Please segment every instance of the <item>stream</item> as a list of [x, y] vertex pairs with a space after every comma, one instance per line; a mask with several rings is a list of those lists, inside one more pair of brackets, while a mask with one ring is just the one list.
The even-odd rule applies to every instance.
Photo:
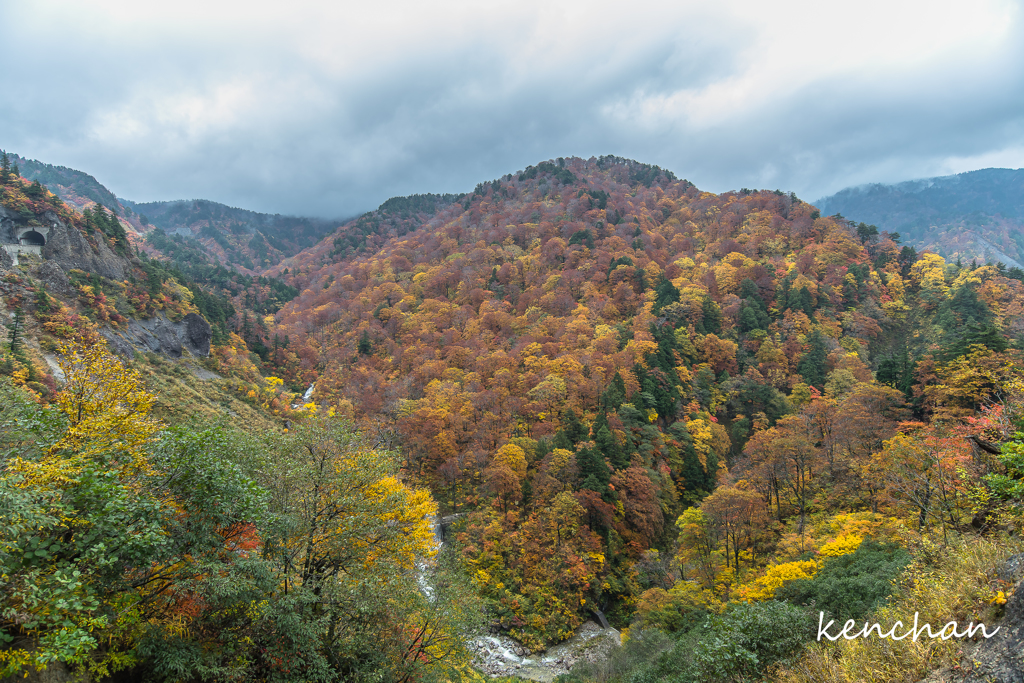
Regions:
[[308, 388], [303, 395], [300, 401], [296, 403], [291, 405], [292, 409], [301, 409], [304, 404], [308, 403], [311, 399], [314, 392], [315, 386], [315, 381]]
[[[540, 653], [533, 653], [510, 637], [503, 634], [481, 635], [468, 642], [469, 649], [475, 653], [473, 666], [481, 672], [492, 677], [513, 676], [543, 683], [549, 683], [562, 674], [567, 673], [578, 662], [587, 661], [591, 662], [606, 658], [610, 651], [622, 643], [619, 631], [607, 625], [602, 614], [597, 614], [603, 625], [592, 620], [584, 623], [571, 638]], [[432, 519], [437, 547], [443, 547], [446, 528], [464, 515], [460, 515]], [[421, 588], [427, 596], [431, 596], [431, 588], [421, 577]]]
[[476, 654], [473, 664], [480, 671], [490, 676], [512, 676], [544, 683], [550, 683], [559, 675], [567, 673], [578, 662], [592, 662], [604, 659], [621, 643], [620, 633], [614, 628], [604, 628], [593, 621], [587, 621], [577, 631], [573, 637], [540, 653], [532, 654], [508, 636], [482, 636], [473, 640], [470, 645]]

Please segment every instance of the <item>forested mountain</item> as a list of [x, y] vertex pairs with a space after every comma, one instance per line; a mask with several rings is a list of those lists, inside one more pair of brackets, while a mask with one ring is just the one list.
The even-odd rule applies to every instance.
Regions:
[[[79, 211], [101, 205], [114, 214], [133, 231], [147, 236], [152, 253], [166, 255], [179, 267], [189, 268], [188, 263], [213, 263], [235, 270], [243, 270], [248, 275], [259, 275], [266, 268], [318, 242], [326, 234], [335, 230], [342, 221], [317, 218], [271, 215], [232, 207], [206, 200], [186, 200], [139, 203], [117, 197], [91, 175], [77, 170], [28, 159], [9, 153], [9, 158], [24, 178], [38, 182]], [[152, 234], [152, 228], [159, 228], [164, 234]], [[182, 237], [175, 246], [174, 236]]]
[[114, 194], [89, 174], [62, 166], [55, 166], [42, 162], [21, 157], [15, 154], [10, 154], [11, 162], [18, 165], [21, 176], [31, 181], [38, 181], [65, 202], [81, 210], [94, 203], [102, 205], [119, 214], [123, 213], [122, 208]]
[[815, 203], [824, 214], [839, 214], [853, 221], [874, 224], [890, 233], [898, 232], [906, 242], [920, 250], [928, 249], [954, 260], [988, 262], [1023, 268], [1024, 258], [1024, 169], [1015, 170], [991, 168], [949, 176], [910, 181], [893, 185], [873, 184], [845, 189]]
[[[250, 275], [256, 274], [305, 248], [316, 244], [326, 234], [336, 229], [340, 222], [316, 218], [270, 215], [232, 207], [206, 200], [187, 200], [141, 203], [121, 199], [124, 205], [138, 214], [143, 225], [156, 227], [169, 236], [179, 236], [199, 244], [210, 256], [213, 262], [244, 269]], [[158, 249], [168, 246], [162, 236], [150, 236], [147, 241]]]
[[[821, 213], [789, 193], [747, 190], [713, 195], [654, 167], [616, 158], [558, 159], [493, 181], [436, 212], [420, 229], [391, 238], [376, 251], [341, 258], [331, 239], [291, 259], [285, 280], [303, 292], [279, 312], [269, 333], [288, 336], [292, 343], [271, 357], [275, 373], [316, 383], [315, 401], [363, 421], [399, 444], [409, 475], [429, 485], [445, 511], [469, 513], [460, 539], [481, 591], [494, 602], [499, 624], [534, 649], [562, 639], [596, 610], [625, 625], [649, 590], [673, 588], [672, 576], [698, 581], [686, 599], [705, 606], [774, 595], [770, 568], [822, 549], [865, 523], [882, 536], [880, 511], [910, 516], [915, 532], [963, 519], [968, 510], [952, 479], [940, 484], [942, 498], [907, 496], [903, 487], [925, 486], [904, 469], [906, 449], [918, 448], [957, 420], [974, 415], [1018, 375], [1024, 285], [990, 266], [957, 265], [901, 245], [895, 235]], [[963, 461], [965, 444], [952, 441], [939, 469]]]
[[[127, 249], [129, 240], [141, 248], [141, 253], [162, 262], [161, 268], [181, 281], [204, 288], [196, 288], [197, 302], [213, 326], [218, 341], [224, 341], [229, 331], [245, 332], [252, 325], [259, 326], [263, 316], [276, 311], [298, 292], [279, 281], [260, 275], [266, 268], [312, 244], [337, 227], [338, 222], [323, 219], [262, 214], [204, 200], [138, 203], [118, 198], [92, 176], [82, 172], [8, 154], [8, 163], [24, 177], [51, 191], [61, 200], [81, 213], [81, 230], [115, 236], [122, 250]], [[91, 286], [103, 294], [102, 284], [94, 282]], [[265, 354], [265, 349], [257, 343], [255, 352]], [[14, 197], [8, 199], [12, 206], [19, 201]]]
[[[189, 279], [173, 266], [137, 252], [116, 216], [98, 207], [78, 212], [38, 183], [12, 174], [8, 156], [0, 159], [0, 451], [0, 677], [105, 681], [450, 680], [466, 668], [468, 639], [483, 616], [467, 579], [436, 547], [431, 520], [437, 509], [428, 492], [400, 481], [397, 457], [327, 411], [318, 417], [316, 404], [299, 405], [279, 378], [261, 376], [244, 341], [229, 330], [263, 320], [260, 310], [238, 307]], [[29, 229], [45, 232], [46, 244], [26, 246], [15, 239]], [[241, 302], [267, 281], [255, 278]]]
[[331, 256], [350, 256], [356, 252], [379, 248], [390, 238], [402, 235], [417, 229], [433, 218], [437, 211], [455, 202], [460, 196], [449, 194], [442, 195], [432, 194], [423, 194], [390, 198], [374, 211], [366, 213], [342, 227], [332, 241]]
[[[85, 249], [123, 259], [104, 276], [29, 255], [0, 278], [10, 340], [0, 350], [1, 561], [4, 573], [3, 672], [60, 660], [104, 680], [478, 680], [468, 653], [480, 621], [534, 653], [570, 637], [587, 619], [607, 620], [627, 635], [620, 653], [569, 673], [570, 681], [798, 681], [921, 680], [935, 666], [976, 667], [1011, 650], [963, 652], [957, 640], [818, 643], [813, 636], [817, 618], [934, 623], [1024, 619], [1020, 575], [995, 569], [1023, 547], [1024, 507], [1024, 285], [1012, 269], [953, 260], [902, 243], [895, 230], [832, 215], [782, 191], [707, 192], [661, 168], [617, 157], [556, 159], [478, 185], [470, 194], [395, 198], [253, 277], [224, 270], [188, 236], [154, 229], [164, 260], [143, 257], [106, 211], [74, 212], [36, 184], [2, 175], [3, 218], [18, 227], [59, 217]], [[210, 357], [172, 361], [154, 352], [114, 360], [99, 337], [154, 314], [174, 321], [200, 312], [215, 325]], [[192, 202], [167, 226], [250, 225], [244, 215]], [[437, 514], [450, 526], [443, 559], [436, 562], [429, 517]], [[316, 382], [310, 401], [300, 401], [296, 391]], [[58, 364], [67, 384], [60, 388], [48, 362]]]

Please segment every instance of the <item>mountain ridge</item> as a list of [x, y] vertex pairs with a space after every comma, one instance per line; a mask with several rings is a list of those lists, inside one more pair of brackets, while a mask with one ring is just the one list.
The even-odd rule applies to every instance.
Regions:
[[873, 224], [891, 233], [898, 232], [905, 241], [921, 250], [930, 250], [948, 257], [969, 261], [977, 259], [981, 262], [1001, 262], [1010, 266], [1024, 269], [1024, 169], [987, 168], [953, 175], [914, 180], [893, 184], [872, 183], [844, 189], [833, 195], [819, 199], [815, 204], [825, 214], [840, 214], [854, 221]]
[[[895, 406], [873, 438], [886, 440], [896, 433], [896, 416], [944, 409], [914, 398], [917, 363], [938, 363], [983, 339], [999, 350], [1022, 335], [1018, 306], [1024, 286], [991, 267], [958, 267], [831, 216], [783, 191], [702, 192], [691, 183], [631, 160], [565, 158], [497, 179], [419, 219], [419, 227], [366, 249], [336, 254], [332, 236], [278, 266], [282, 279], [301, 292], [268, 322], [267, 337], [288, 336], [291, 344], [271, 357], [273, 372], [294, 386], [316, 382], [313, 400], [357, 421], [401, 448], [410, 477], [430, 487], [446, 512], [468, 512], [463, 542], [467, 561], [484, 572], [480, 587], [499, 607], [499, 625], [531, 649], [543, 648], [579, 626], [594, 605], [614, 624], [624, 625], [629, 606], [644, 590], [630, 574], [648, 549], [662, 549], [674, 532], [669, 521], [706, 498], [720, 482], [762, 476], [747, 470], [748, 442], [777, 425], [813, 424], [803, 411], [820, 399], [841, 407], [846, 424], [856, 425], [853, 395]], [[559, 505], [579, 511], [578, 526], [566, 537], [545, 536]], [[860, 470], [835, 471], [835, 485], [853, 492]], [[555, 599], [566, 606], [556, 615], [543, 607]]]
[[225, 264], [249, 275], [258, 275], [264, 267], [315, 243], [324, 235], [345, 221], [310, 217], [262, 213], [203, 199], [138, 202], [118, 197], [91, 174], [64, 166], [57, 166], [8, 152], [11, 161], [19, 166], [23, 177], [31, 181], [37, 181], [79, 212], [102, 205], [146, 242], [154, 227], [159, 227], [167, 233], [195, 239], [208, 254], [211, 261]]

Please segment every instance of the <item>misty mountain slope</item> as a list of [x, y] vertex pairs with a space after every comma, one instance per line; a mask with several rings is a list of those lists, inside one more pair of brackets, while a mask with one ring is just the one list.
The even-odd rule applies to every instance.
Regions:
[[[137, 214], [144, 225], [160, 228], [166, 234], [197, 240], [215, 261], [233, 267], [245, 269], [251, 274], [258, 273], [283, 259], [317, 243], [341, 222], [326, 219], [265, 214], [201, 199], [139, 203], [121, 199], [123, 204]], [[157, 249], [163, 251], [161, 237], [152, 235], [147, 241]]]
[[[318, 242], [342, 222], [319, 218], [271, 215], [228, 206], [204, 199], [139, 203], [118, 197], [93, 176], [82, 171], [25, 158], [9, 152], [12, 162], [17, 164], [24, 178], [38, 181], [72, 207], [80, 211], [100, 204], [122, 217], [123, 221], [137, 232], [148, 236], [147, 242], [152, 251], [176, 261], [176, 256], [187, 252], [187, 262], [202, 261], [244, 271], [253, 275]], [[152, 227], [160, 228], [170, 236], [178, 235], [192, 242], [173, 245], [161, 235], [153, 235]]]
[[372, 248], [378, 248], [388, 239], [407, 234], [421, 227], [439, 211], [459, 200], [464, 195], [427, 193], [389, 198], [374, 211], [368, 212], [344, 225], [332, 241], [331, 257], [346, 256]]
[[873, 224], [890, 232], [899, 232], [905, 241], [920, 249], [928, 249], [948, 257], [985, 262], [1003, 262], [1010, 266], [1020, 266], [1024, 258], [1024, 170], [990, 168], [956, 175], [904, 182], [895, 185], [873, 184], [845, 189], [814, 203], [825, 215], [839, 214], [853, 221]]

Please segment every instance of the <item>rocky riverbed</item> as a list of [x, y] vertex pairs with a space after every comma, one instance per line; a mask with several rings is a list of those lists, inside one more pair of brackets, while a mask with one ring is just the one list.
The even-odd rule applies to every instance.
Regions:
[[621, 644], [620, 632], [613, 628], [603, 628], [594, 621], [585, 622], [573, 637], [541, 653], [530, 653], [517, 642], [506, 636], [488, 636], [476, 638], [471, 645], [476, 653], [474, 665], [479, 671], [491, 676], [513, 676], [543, 683], [549, 683], [562, 674], [567, 673], [577, 662], [596, 661], [606, 658], [611, 650]]

